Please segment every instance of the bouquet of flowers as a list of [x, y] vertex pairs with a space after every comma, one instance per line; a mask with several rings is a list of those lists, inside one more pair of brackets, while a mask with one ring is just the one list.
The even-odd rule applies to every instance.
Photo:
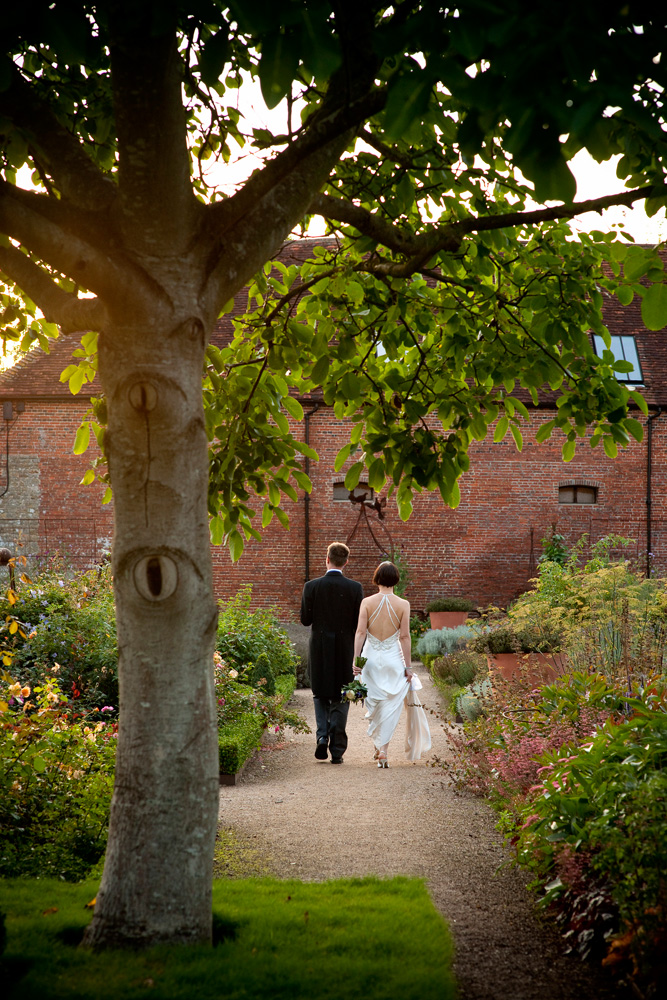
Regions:
[[341, 700], [348, 700], [355, 703], [360, 701], [362, 705], [368, 693], [367, 689], [359, 679], [356, 679], [342, 687], [341, 693], [342, 697]]
[[[350, 683], [349, 683], [342, 688], [342, 700], [348, 700], [355, 703], [360, 701], [363, 706], [364, 700], [367, 696], [367, 689], [360, 679], [356, 678]], [[358, 655], [355, 659], [354, 664], [357, 669], [362, 670], [368, 659]]]

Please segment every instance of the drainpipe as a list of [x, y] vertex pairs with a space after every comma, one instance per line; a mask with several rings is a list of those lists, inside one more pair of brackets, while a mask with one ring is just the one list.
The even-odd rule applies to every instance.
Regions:
[[651, 560], [650, 556], [652, 543], [652, 459], [653, 421], [660, 417], [663, 411], [659, 405], [655, 413], [649, 415], [647, 421], [647, 466], [646, 481], [647, 479], [646, 492], [647, 525], [646, 534], [646, 577], [651, 578]]
[[[306, 492], [304, 496], [304, 521], [305, 543], [305, 583], [310, 579], [310, 536], [309, 511], [310, 495]], [[321, 403], [315, 403], [312, 409], [304, 414], [304, 430], [305, 444], [310, 445], [310, 419], [317, 411], [320, 407]], [[310, 465], [309, 457], [305, 455], [304, 470], [307, 476], [309, 475]]]

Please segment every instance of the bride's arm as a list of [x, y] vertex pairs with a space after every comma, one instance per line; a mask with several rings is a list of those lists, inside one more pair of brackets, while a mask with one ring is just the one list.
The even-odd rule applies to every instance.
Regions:
[[[357, 626], [357, 630], [355, 634], [354, 649], [354, 660], [361, 654], [366, 637], [368, 616], [367, 606], [364, 599], [360, 607], [359, 617]], [[353, 665], [353, 669], [355, 676], [362, 672]]]
[[411, 647], [410, 624], [410, 606], [407, 601], [405, 607], [400, 626], [399, 640], [403, 654], [406, 669], [405, 672], [408, 680], [412, 679], [411, 660]]

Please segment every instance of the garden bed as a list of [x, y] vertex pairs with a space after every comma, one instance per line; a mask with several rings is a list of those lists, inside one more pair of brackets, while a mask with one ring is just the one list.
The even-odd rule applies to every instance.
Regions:
[[[220, 776], [220, 784], [234, 785], [254, 752], [260, 747], [266, 725], [266, 720], [263, 714], [254, 714], [250, 713], [224, 724], [218, 729], [218, 741]], [[292, 675], [281, 675], [276, 680], [276, 694], [281, 705], [287, 703], [296, 689], [296, 677]]]

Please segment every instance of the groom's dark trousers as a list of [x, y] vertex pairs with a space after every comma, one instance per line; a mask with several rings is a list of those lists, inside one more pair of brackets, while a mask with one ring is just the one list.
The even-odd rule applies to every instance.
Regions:
[[301, 609], [301, 624], [312, 625], [309, 654], [309, 663], [316, 721], [316, 738], [319, 745], [326, 740], [333, 760], [341, 759], [347, 747], [346, 725], [349, 702], [341, 702], [341, 687], [353, 680], [354, 640], [363, 593], [361, 584], [343, 576], [340, 571], [331, 570], [324, 576], [307, 582], [303, 591]]

